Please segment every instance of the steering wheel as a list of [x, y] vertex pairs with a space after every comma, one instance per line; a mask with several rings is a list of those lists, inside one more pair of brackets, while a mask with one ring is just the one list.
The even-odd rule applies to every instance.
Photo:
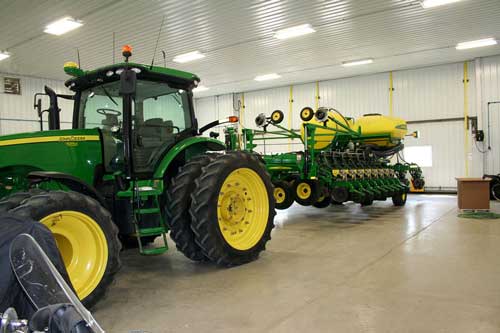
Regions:
[[120, 111], [108, 108], [98, 108], [100, 109], [96, 109], [96, 111], [98, 114], [105, 115], [113, 115], [120, 116], [122, 113]]

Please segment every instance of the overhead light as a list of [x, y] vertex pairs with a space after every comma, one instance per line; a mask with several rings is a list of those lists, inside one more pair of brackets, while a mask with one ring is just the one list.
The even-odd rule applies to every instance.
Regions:
[[271, 74], [266, 74], [257, 76], [253, 79], [256, 81], [263, 81], [277, 79], [281, 77], [279, 74], [275, 73], [269, 73]]
[[6, 52], [0, 52], [0, 61], [6, 59], [10, 57], [10, 54]]
[[363, 59], [350, 61], [344, 62], [343, 61], [342, 66], [347, 67], [359, 65], [361, 65], [373, 63], [373, 59], [369, 58], [370, 59]]
[[493, 38], [485, 38], [487, 39], [473, 40], [475, 41], [462, 42], [457, 44], [456, 47], [457, 50], [461, 50], [487, 46], [496, 45], [497, 41]]
[[424, 8], [430, 8], [445, 5], [452, 3], [458, 2], [463, 0], [422, 0], [421, 2], [421, 6]]
[[199, 86], [193, 89], [193, 92], [201, 92], [209, 90], [209, 88], [202, 85]]
[[194, 51], [192, 52], [191, 52], [175, 56], [173, 60], [175, 62], [180, 63], [184, 63], [200, 59], [205, 57], [205, 55], [198, 51]]
[[82, 26], [84, 24], [80, 21], [76, 20], [71, 17], [65, 17], [61, 19], [51, 23], [47, 25], [44, 31], [46, 33], [59, 36], [76, 29]]
[[278, 39], [286, 39], [300, 36], [312, 33], [316, 32], [315, 31], [310, 24], [302, 24], [304, 25], [300, 25], [284, 29], [279, 30], [275, 33], [274, 37]]

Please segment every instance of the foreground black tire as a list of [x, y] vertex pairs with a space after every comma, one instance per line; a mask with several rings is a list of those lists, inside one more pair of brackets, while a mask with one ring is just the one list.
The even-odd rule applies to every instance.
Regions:
[[274, 191], [275, 207], [276, 209], [283, 210], [289, 208], [293, 204], [294, 200], [293, 192], [292, 188], [290, 184], [284, 181], [277, 181], [273, 183], [274, 187]]
[[166, 193], [167, 198], [166, 217], [166, 221], [170, 229], [170, 236], [175, 243], [178, 250], [180, 251], [188, 258], [195, 261], [202, 261], [206, 258], [200, 246], [195, 243], [195, 235], [191, 227], [191, 217], [189, 213], [189, 209], [191, 204], [191, 195], [194, 191], [196, 186], [194, 181], [202, 174], [202, 169], [212, 161], [213, 157], [206, 155], [202, 155], [192, 159], [179, 169], [179, 173], [173, 178], [169, 187]]
[[404, 206], [406, 202], [407, 198], [407, 193], [405, 192], [403, 193], [399, 193], [393, 196], [392, 197], [392, 201], [395, 206]]
[[107, 288], [111, 283], [121, 265], [119, 255], [121, 244], [118, 238], [118, 230], [111, 217], [110, 213], [92, 198], [76, 192], [54, 191], [48, 191], [42, 194], [34, 195], [22, 201], [20, 205], [10, 210], [9, 213], [39, 221], [48, 227], [53, 234], [66, 266], [70, 279], [77, 294], [84, 304], [89, 307], [93, 306], [97, 301], [103, 297]]
[[29, 191], [23, 192], [17, 192], [8, 196], [4, 198], [0, 201], [0, 213], [4, 213], [18, 206], [25, 200], [30, 197], [34, 195], [43, 193], [45, 191], [37, 189], [34, 189]]
[[192, 218], [191, 227], [195, 234], [196, 241], [206, 257], [219, 265], [226, 266], [240, 265], [257, 259], [260, 252], [264, 250], [274, 225], [275, 207], [273, 196], [273, 187], [268, 173], [258, 157], [249, 153], [239, 151], [227, 153], [218, 157], [203, 169], [201, 176], [196, 181], [196, 188], [191, 197], [190, 213]]

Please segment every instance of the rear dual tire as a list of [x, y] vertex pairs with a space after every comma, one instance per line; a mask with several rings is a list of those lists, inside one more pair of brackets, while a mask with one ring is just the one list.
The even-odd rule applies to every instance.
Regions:
[[201, 174], [195, 181], [196, 187], [191, 196], [190, 214], [191, 218], [191, 228], [195, 235], [195, 241], [206, 257], [219, 265], [226, 266], [233, 266], [242, 264], [255, 260], [264, 249], [271, 236], [271, 231], [274, 226], [275, 204], [273, 197], [273, 187], [269, 175], [264, 166], [256, 155], [238, 151], [219, 156], [204, 168]]
[[213, 160], [213, 156], [201, 155], [192, 159], [179, 169], [179, 173], [173, 178], [169, 187], [166, 193], [167, 200], [166, 219], [170, 229], [170, 236], [176, 245], [177, 249], [183, 253], [188, 258], [194, 261], [202, 261], [207, 259], [203, 253], [202, 249], [195, 243], [195, 235], [191, 227], [191, 217], [189, 211], [191, 204], [191, 195], [195, 190], [196, 186], [195, 181], [202, 173], [202, 168], [206, 166]]

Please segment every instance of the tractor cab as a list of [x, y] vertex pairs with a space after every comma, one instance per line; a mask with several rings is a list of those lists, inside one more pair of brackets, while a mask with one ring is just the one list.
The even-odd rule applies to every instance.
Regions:
[[177, 143], [186, 138], [197, 134], [197, 124], [194, 114], [191, 90], [198, 84], [199, 78], [192, 74], [160, 67], [148, 66], [126, 62], [105, 67], [89, 72], [84, 72], [71, 63], [65, 65], [65, 71], [75, 77], [65, 82], [69, 89], [75, 91], [74, 102], [73, 129], [96, 129], [100, 130], [103, 146], [103, 165], [106, 172], [115, 172], [127, 167], [132, 174], [150, 176], [166, 152]]

